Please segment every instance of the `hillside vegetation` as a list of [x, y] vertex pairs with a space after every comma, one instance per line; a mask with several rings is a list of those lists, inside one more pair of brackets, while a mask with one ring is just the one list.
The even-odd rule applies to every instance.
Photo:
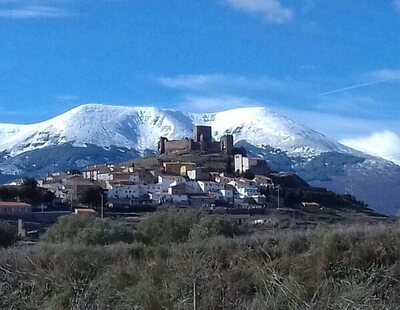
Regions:
[[390, 224], [370, 226], [326, 226], [307, 231], [287, 230], [270, 230], [250, 235], [247, 230], [223, 219], [217, 219], [201, 213], [169, 211], [156, 213], [143, 220], [134, 232], [127, 227], [116, 228], [115, 222], [86, 217], [67, 217], [53, 227], [36, 246], [28, 247], [18, 247], [5, 249], [0, 252], [0, 309], [193, 309], [193, 287], [196, 291], [197, 309], [398, 309], [400, 304], [400, 229], [397, 224]]

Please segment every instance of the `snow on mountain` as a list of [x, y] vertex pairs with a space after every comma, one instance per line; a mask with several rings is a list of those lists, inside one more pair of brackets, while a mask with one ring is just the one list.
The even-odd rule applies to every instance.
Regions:
[[244, 140], [253, 145], [260, 147], [264, 147], [268, 145], [285, 151], [294, 156], [302, 156], [307, 157], [331, 151], [350, 153], [355, 151], [338, 143], [306, 127], [296, 123], [286, 117], [271, 111], [264, 107], [253, 107], [251, 108], [239, 108], [217, 113], [201, 115], [191, 115], [195, 123], [207, 124], [213, 127], [215, 138], [219, 137], [227, 133], [233, 134], [236, 141]]
[[149, 148], [154, 148], [154, 144], [160, 135], [174, 136], [185, 130], [179, 123], [169, 116], [169, 112], [163, 113], [156, 108], [119, 107], [98, 105], [83, 105], [45, 122], [29, 125], [0, 125], [0, 151], [6, 151], [12, 156], [35, 149], [72, 142], [74, 146], [83, 146], [90, 144], [104, 147], [117, 146], [142, 150]]
[[351, 193], [364, 200], [377, 210], [389, 214], [395, 214], [398, 206], [398, 194], [400, 190], [400, 167], [391, 162], [364, 154], [345, 146], [264, 107], [239, 108], [216, 113], [195, 114], [151, 107], [131, 107], [91, 104], [78, 107], [54, 118], [40, 123], [25, 125], [0, 124], [0, 181], [10, 179], [14, 175], [37, 175], [52, 170], [64, 170], [70, 168], [79, 168], [90, 163], [113, 162], [124, 161], [136, 156], [148, 154], [156, 150], [159, 137], [164, 136], [170, 139], [179, 139], [192, 136], [193, 124], [213, 126], [213, 135], [216, 139], [227, 133], [233, 134], [236, 142], [246, 147], [251, 154], [265, 158], [273, 169], [296, 172], [309, 183], [318, 186], [323, 186], [336, 191]]
[[165, 136], [171, 139], [179, 139], [190, 136], [194, 124], [201, 124], [213, 126], [213, 134], [216, 139], [227, 133], [233, 134], [236, 141], [244, 140], [258, 147], [269, 145], [284, 150], [293, 155], [306, 156], [316, 155], [325, 152], [333, 151], [350, 153], [354, 151], [280, 115], [260, 107], [235, 109], [217, 113], [203, 114], [192, 114], [169, 110], [164, 110], [152, 107], [126, 107], [91, 104], [81, 106], [47, 121], [41, 123], [29, 125], [16, 125], [6, 124], [0, 125], [0, 152], [4, 151], [13, 156], [32, 150], [71, 142], [76, 146], [83, 146], [91, 144], [103, 147], [116, 146], [137, 150], [142, 152], [148, 149], [155, 149], [160, 136]]

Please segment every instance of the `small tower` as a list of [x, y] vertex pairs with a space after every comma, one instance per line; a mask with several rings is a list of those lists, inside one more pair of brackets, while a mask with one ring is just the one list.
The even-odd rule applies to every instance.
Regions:
[[210, 126], [195, 126], [193, 132], [193, 138], [194, 142], [212, 143], [212, 130]]
[[165, 154], [166, 154], [166, 142], [169, 140], [165, 137], [160, 137], [158, 144], [158, 151], [160, 155]]
[[233, 154], [234, 147], [233, 140], [233, 136], [231, 135], [224, 135], [226, 136], [222, 136], [220, 142], [220, 150], [222, 154], [231, 155]]

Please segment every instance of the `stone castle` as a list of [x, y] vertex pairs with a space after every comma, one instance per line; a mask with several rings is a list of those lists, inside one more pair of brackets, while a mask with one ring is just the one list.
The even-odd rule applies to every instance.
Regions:
[[159, 154], [169, 154], [173, 153], [178, 154], [182, 154], [195, 152], [210, 153], [217, 153], [229, 155], [233, 155], [234, 151], [233, 135], [225, 135], [221, 137], [220, 141], [213, 141], [212, 136], [212, 128], [209, 126], [195, 126], [193, 130], [193, 139], [186, 138], [181, 140], [173, 140], [169, 141], [166, 137], [161, 137], [158, 144], [158, 148]]

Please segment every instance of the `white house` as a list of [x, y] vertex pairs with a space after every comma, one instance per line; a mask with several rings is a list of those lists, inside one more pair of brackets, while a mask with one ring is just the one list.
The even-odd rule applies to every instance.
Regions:
[[97, 180], [100, 181], [106, 181], [123, 180], [130, 180], [130, 178], [129, 174], [125, 173], [117, 172], [99, 172], [97, 175]]
[[225, 186], [224, 188], [220, 190], [221, 193], [223, 197], [223, 200], [230, 202], [233, 202], [234, 200], [234, 190], [233, 188], [229, 186]]
[[254, 158], [246, 157], [240, 154], [236, 154], [234, 157], [235, 171], [239, 172], [240, 173], [244, 173], [248, 171], [253, 171], [256, 167], [265, 163], [265, 160], [264, 160], [260, 158]]
[[258, 195], [259, 193], [258, 187], [256, 186], [254, 182], [246, 180], [237, 180], [235, 181], [231, 181], [229, 184], [236, 188], [236, 190], [241, 198], [250, 197]]
[[255, 196], [259, 194], [258, 189], [257, 187], [249, 187], [243, 186], [238, 188], [238, 192], [241, 197], [251, 197]]
[[98, 180], [98, 174], [102, 174], [104, 173], [111, 172], [112, 170], [112, 165], [103, 164], [101, 165], [93, 165], [89, 166], [81, 172], [84, 179], [97, 180]]
[[188, 170], [187, 173], [188, 178], [192, 180], [211, 180], [211, 176], [210, 172], [207, 171], [203, 168], [199, 167], [192, 170]]
[[108, 189], [107, 193], [107, 197], [110, 199], [135, 199], [139, 198], [142, 193], [140, 186], [135, 184], [136, 185], [118, 185]]
[[108, 198], [113, 199], [136, 199], [140, 198], [140, 196], [148, 194], [161, 192], [161, 184], [146, 184], [148, 185], [140, 184], [131, 184], [129, 185], [119, 184], [112, 186], [108, 189]]
[[162, 185], [161, 186], [162, 192], [167, 192], [170, 186], [175, 182], [175, 184], [183, 183], [187, 182], [185, 178], [181, 176], [167, 175], [160, 175], [158, 178], [158, 184]]
[[150, 200], [154, 201], [152, 202], [160, 204], [165, 202], [166, 200], [166, 193], [158, 192], [151, 192], [150, 194], [149, 192]]
[[186, 187], [185, 183], [180, 183], [176, 184], [176, 182], [175, 182], [171, 184], [171, 185], [168, 189], [168, 194], [173, 195], [178, 194], [187, 194], [186, 191]]
[[219, 183], [210, 181], [198, 181], [198, 183], [201, 189], [204, 193], [215, 192], [220, 192], [225, 187], [224, 184]]
[[159, 203], [159, 204], [167, 202], [171, 203], [182, 204], [188, 204], [189, 200], [189, 198], [187, 194], [176, 194], [157, 192], [153, 192], [155, 193], [149, 193], [150, 198], [153, 202], [154, 203]]
[[257, 204], [266, 204], [267, 202], [266, 196], [261, 194], [256, 194], [258, 195], [253, 195], [252, 197]]
[[140, 187], [142, 191], [143, 194], [150, 193], [155, 193], [160, 192], [162, 191], [162, 187], [161, 184], [141, 184]]

